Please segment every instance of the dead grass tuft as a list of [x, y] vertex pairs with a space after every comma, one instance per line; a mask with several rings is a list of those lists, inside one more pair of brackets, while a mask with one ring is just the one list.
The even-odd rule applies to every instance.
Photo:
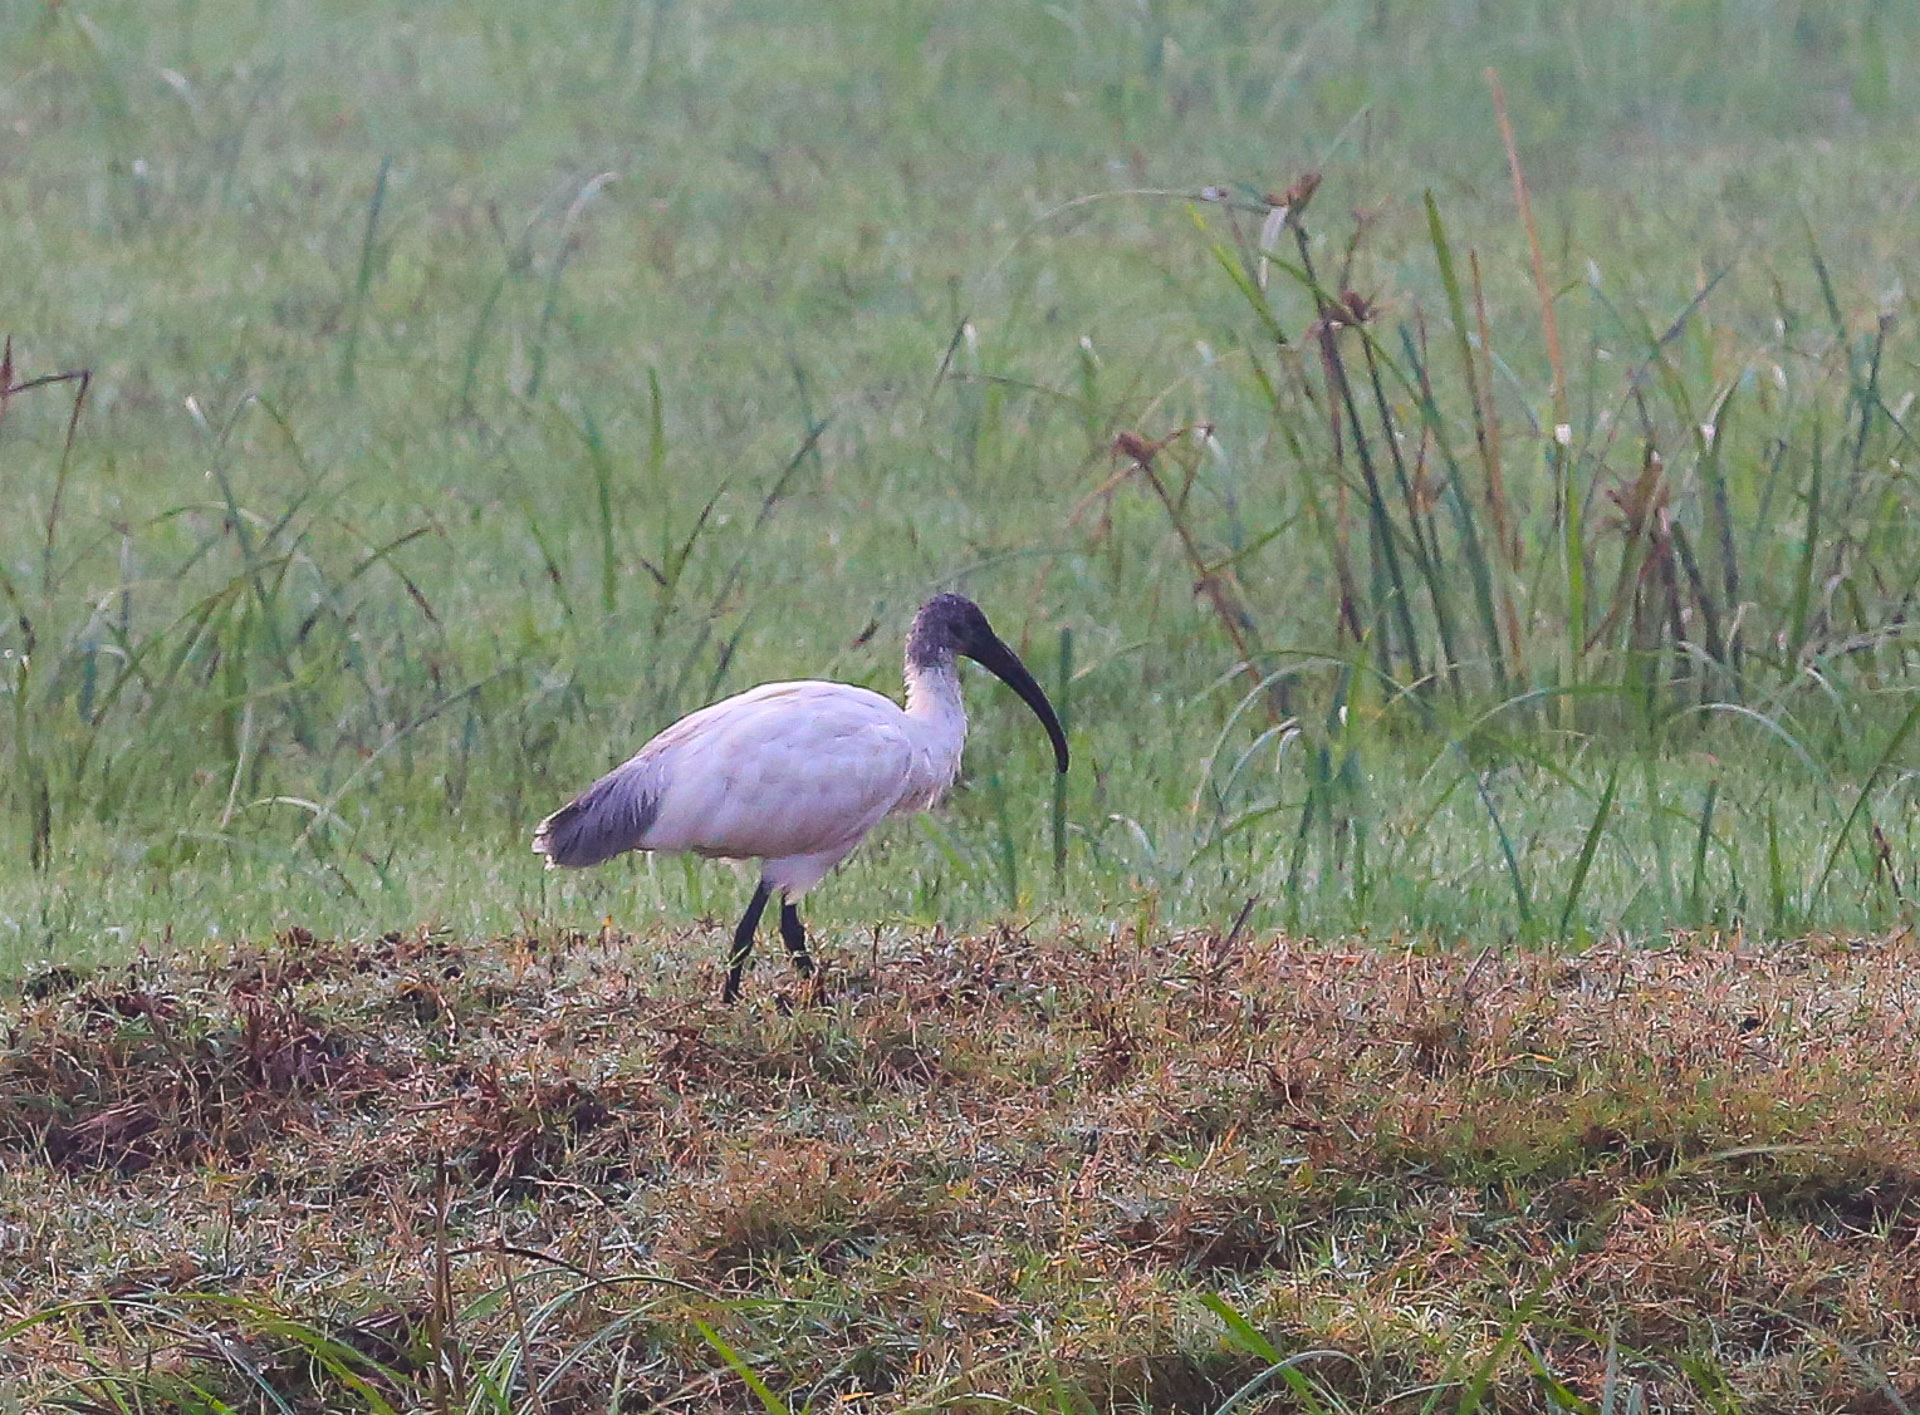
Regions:
[[504, 1079], [496, 1068], [474, 1077], [457, 1106], [462, 1132], [450, 1150], [469, 1179], [510, 1197], [528, 1197], [541, 1181], [582, 1174], [595, 1184], [619, 1183], [627, 1177], [625, 1145], [593, 1147], [590, 1137], [613, 1123], [621, 1098], [616, 1090], [604, 1097], [571, 1078], [548, 1082]]
[[923, 1252], [948, 1234], [950, 1217], [909, 1166], [875, 1160], [822, 1141], [795, 1142], [774, 1153], [739, 1152], [728, 1156], [714, 1181], [699, 1188], [674, 1230], [688, 1249], [684, 1269], [731, 1284], [752, 1285], [762, 1280], [768, 1269], [796, 1261], [839, 1272], [883, 1243], [906, 1240]]
[[359, 1052], [357, 1039], [328, 1028], [284, 997], [232, 987], [224, 998], [182, 997], [124, 982], [72, 992], [54, 1006], [46, 994], [29, 1000], [43, 1003], [9, 1028], [8, 1047], [0, 1057], [0, 1151], [37, 1156], [62, 1169], [133, 1174], [155, 1163], [241, 1162], [297, 1114], [300, 1094], [324, 1090], [345, 1101], [368, 1096], [387, 1078]]

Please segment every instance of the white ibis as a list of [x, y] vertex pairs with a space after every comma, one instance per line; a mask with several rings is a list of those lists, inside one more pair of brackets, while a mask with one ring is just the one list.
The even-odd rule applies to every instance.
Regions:
[[866, 688], [818, 680], [765, 684], [695, 712], [658, 734], [630, 759], [538, 825], [531, 846], [552, 867], [590, 867], [632, 849], [762, 861], [760, 881], [734, 934], [722, 1001], [734, 1002], [763, 910], [776, 889], [781, 894], [780, 934], [802, 979], [814, 972], [795, 903], [845, 858], [880, 820], [891, 813], [925, 810], [938, 800], [958, 774], [967, 726], [955, 658], [966, 655], [999, 677], [1029, 705], [1050, 737], [1060, 773], [1069, 767], [1068, 743], [1048, 699], [1016, 655], [997, 637], [980, 608], [964, 596], [943, 593], [924, 603], [912, 623], [905, 649], [906, 708]]

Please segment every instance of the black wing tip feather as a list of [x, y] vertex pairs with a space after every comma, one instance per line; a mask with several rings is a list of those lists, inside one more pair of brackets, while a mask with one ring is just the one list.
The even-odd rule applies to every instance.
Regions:
[[535, 852], [546, 855], [549, 868], [587, 868], [640, 846], [640, 840], [659, 812], [657, 802], [615, 773], [595, 784], [575, 800], [543, 820], [536, 829], [531, 846]]
[[580, 858], [583, 852], [579, 848], [580, 831], [578, 827], [579, 803], [575, 801], [555, 812], [540, 823], [535, 832], [532, 843], [533, 852], [547, 856], [547, 868], [582, 867], [599, 861]]

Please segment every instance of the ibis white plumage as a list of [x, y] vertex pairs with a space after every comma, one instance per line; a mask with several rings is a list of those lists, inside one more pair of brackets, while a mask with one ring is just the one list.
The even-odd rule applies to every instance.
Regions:
[[589, 867], [631, 850], [762, 860], [761, 879], [735, 932], [722, 1000], [734, 1002], [762, 913], [776, 890], [781, 896], [780, 933], [803, 979], [814, 971], [796, 906], [888, 814], [926, 809], [937, 801], [958, 775], [967, 724], [955, 660], [970, 657], [1008, 684], [1036, 714], [1053, 744], [1058, 772], [1069, 768], [1066, 734], [1045, 694], [1014, 652], [997, 637], [980, 608], [962, 595], [940, 594], [920, 607], [906, 641], [906, 706], [865, 688], [820, 680], [765, 684], [693, 713], [661, 732], [631, 758], [539, 824], [532, 843], [550, 867]]

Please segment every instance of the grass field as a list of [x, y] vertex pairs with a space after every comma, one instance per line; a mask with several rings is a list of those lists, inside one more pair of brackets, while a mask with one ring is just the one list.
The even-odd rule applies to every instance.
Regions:
[[[1187, 1408], [1255, 1407], [1905, 1409], [1912, 1154], [1901, 1127], [1915, 836], [1913, 308], [1920, 18], [1885, 0], [884, 6], [620, 0], [291, 6], [45, 2], [0, 7], [0, 449], [9, 512], [0, 518], [0, 973], [29, 981], [7, 1018], [1, 1298], [24, 1380], [47, 1353], [132, 1373], [145, 1344], [248, 1408], [606, 1408], [609, 1371], [633, 1370], [637, 1402], [753, 1405], [727, 1351], [797, 1409], [1012, 1399], [1031, 1408]], [[681, 712], [765, 678], [827, 675], [891, 690], [911, 609], [942, 587], [977, 597], [1065, 711], [1077, 765], [1055, 795], [1044, 742], [1010, 696], [977, 682], [969, 778], [935, 816], [886, 826], [808, 905], [837, 995], [819, 1014], [771, 1012], [771, 964], [741, 1017], [705, 1011], [715, 956], [747, 889], [723, 867], [642, 860], [549, 877], [526, 847], [533, 822]], [[219, 1409], [131, 1377], [71, 1396], [79, 1409]], [[476, 1372], [523, 1349], [554, 1381], [486, 1397]], [[392, 1345], [316, 1354], [331, 1324], [378, 1320]], [[336, 1211], [286, 1219], [303, 1168]]]

